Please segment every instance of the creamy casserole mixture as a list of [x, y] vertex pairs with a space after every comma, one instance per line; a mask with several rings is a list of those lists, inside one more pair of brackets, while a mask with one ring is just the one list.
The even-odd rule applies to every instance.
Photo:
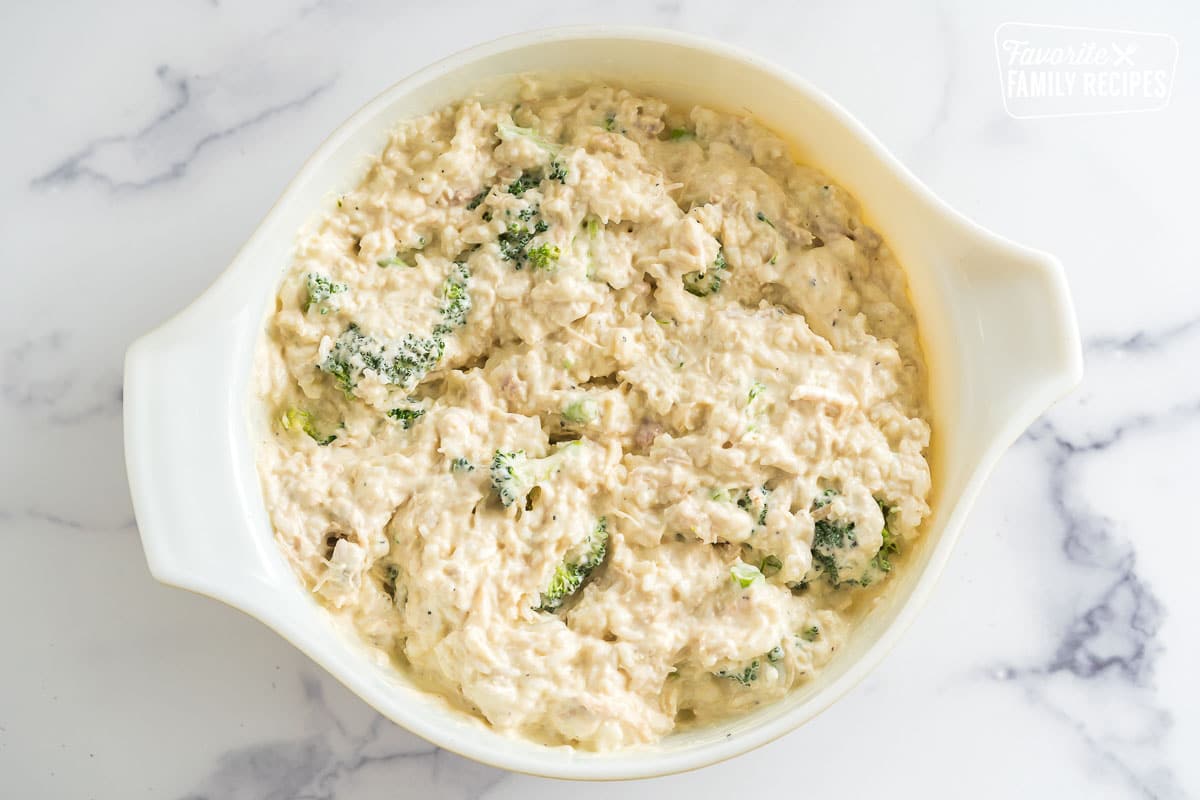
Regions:
[[924, 368], [903, 274], [879, 236], [863, 224], [852, 198], [815, 169], [797, 165], [782, 141], [750, 120], [699, 107], [680, 113], [661, 100], [603, 86], [549, 93], [527, 81], [519, 103], [463, 102], [399, 126], [359, 186], [300, 241], [260, 346], [258, 403], [271, 420], [257, 462], [279, 545], [318, 600], [422, 685], [506, 732], [544, 742], [604, 751], [654, 741], [680, 725], [702, 723], [778, 699], [824, 666], [846, 636], [848, 625], [918, 533], [930, 488]]

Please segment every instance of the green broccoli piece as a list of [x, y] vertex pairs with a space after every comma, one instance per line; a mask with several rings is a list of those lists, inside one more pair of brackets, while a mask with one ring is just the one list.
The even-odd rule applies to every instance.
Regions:
[[784, 648], [781, 645], [777, 645], [764, 655], [770, 663], [776, 663], [784, 658], [785, 654]]
[[321, 446], [326, 446], [338, 439], [336, 435], [323, 436], [318, 432], [314, 418], [311, 413], [301, 409], [293, 407], [288, 409], [280, 418], [280, 425], [286, 431], [300, 431], [306, 434]]
[[752, 384], [748, 393], [747, 406], [751, 403], [766, 390], [767, 387], [762, 382], [755, 380]]
[[374, 372], [382, 383], [399, 386], [410, 392], [440, 360], [444, 351], [444, 342], [438, 335], [428, 338], [418, 337], [410, 333], [397, 342], [382, 343], [362, 333], [356, 323], [351, 323], [339, 337], [319, 368], [336, 379], [343, 391], [350, 395], [366, 370]]
[[713, 674], [719, 678], [726, 678], [731, 679], [744, 686], [748, 686], [758, 678], [760, 666], [759, 659], [754, 659], [750, 664], [740, 671], [723, 669]]
[[592, 531], [566, 554], [562, 563], [557, 566], [546, 590], [541, 593], [539, 605], [534, 610], [552, 613], [562, 606], [565, 601], [579, 590], [594, 571], [603, 561], [607, 553], [609, 536], [607, 518], [600, 517]]
[[[854, 523], [828, 519], [815, 520], [812, 550], [813, 566], [834, 587], [844, 584], [857, 584], [865, 587], [892, 569], [891, 556], [899, 552], [899, 541], [886, 525], [890, 509], [880, 500], [876, 499], [884, 518], [884, 524], [881, 534], [881, 545], [858, 575], [847, 575], [849, 551], [858, 546]], [[839, 493], [833, 489], [827, 489], [813, 501], [812, 510], [827, 507]]]
[[[333, 281], [327, 277], [314, 272], [306, 275], [307, 299], [303, 309], [306, 313], [313, 305], [319, 306], [334, 295], [347, 291], [349, 287], [345, 284]], [[327, 313], [327, 309], [321, 308], [321, 314]]]
[[811, 508], [814, 511], [829, 505], [835, 497], [839, 495], [838, 491], [834, 489], [825, 489], [818, 497], [814, 499]]
[[472, 306], [472, 302], [468, 290], [470, 272], [463, 262], [455, 262], [450, 274], [444, 282], [442, 291], [443, 301], [441, 312], [443, 319], [433, 330], [434, 336], [441, 336], [465, 325]]
[[444, 336], [465, 324], [472, 305], [468, 290], [469, 271], [464, 263], [456, 261], [443, 287], [442, 321], [435, 326], [430, 337], [420, 337], [410, 333], [396, 342], [381, 342], [361, 332], [356, 323], [351, 323], [339, 337], [319, 368], [336, 379], [339, 386], [349, 397], [367, 369], [374, 372], [382, 383], [399, 386], [410, 392], [443, 357], [445, 346]]
[[823, 573], [830, 584], [836, 587], [845, 579], [844, 575], [845, 565], [843, 560], [847, 551], [857, 544], [853, 522], [841, 522], [834, 520], [823, 519], [815, 521], [812, 551], [813, 564], [819, 572]]
[[496, 450], [490, 468], [492, 486], [505, 508], [509, 507], [519, 500], [524, 498], [535, 485], [527, 459], [523, 450], [513, 452]]
[[774, 229], [776, 227], [774, 223], [761, 211], [756, 213], [756, 218], [760, 221], [766, 224]]
[[805, 641], [810, 642], [816, 641], [819, 637], [820, 633], [819, 627], [814, 625], [803, 630], [800, 635]]
[[466, 206], [466, 210], [474, 210], [480, 206], [490, 192], [490, 188], [486, 187], [471, 199]]
[[600, 412], [598, 404], [588, 396], [573, 401], [563, 408], [561, 414], [564, 424], [586, 425], [596, 421]]
[[474, 471], [475, 467], [469, 460], [463, 457], [457, 457], [452, 460], [450, 470], [454, 473], [461, 473]]
[[892, 566], [890, 557], [898, 553], [900, 548], [897, 538], [890, 530], [887, 521], [892, 509], [881, 500], [876, 499], [884, 519], [884, 526], [881, 532], [882, 536], [882, 545], [872, 561], [872, 566], [880, 572], [885, 573], [890, 572]]
[[394, 408], [387, 411], [387, 416], [394, 420], [402, 422], [403, 429], [408, 430], [427, 412], [422, 408]]
[[721, 288], [723, 276], [720, 272], [714, 269], [710, 269], [706, 272], [692, 271], [685, 274], [683, 280], [685, 290], [696, 297], [704, 297], [718, 292]]
[[606, 115], [603, 126], [605, 131], [613, 132], [616, 128], [616, 118], [615, 113], [611, 112]]
[[731, 566], [730, 573], [732, 580], [742, 588], [747, 588], [752, 585], [755, 581], [764, 577], [758, 568], [740, 561]]
[[508, 193], [518, 197], [523, 196], [527, 190], [539, 187], [544, 180], [555, 180], [564, 184], [568, 173], [566, 165], [557, 160], [552, 160], [548, 171], [543, 169], [528, 170], [521, 173], [507, 188]]
[[513, 452], [499, 450], [495, 451], [490, 469], [492, 485], [503, 505], [509, 507], [519, 500], [525, 499], [533, 487], [549, 479], [561, 469], [563, 460], [580, 444], [577, 440], [563, 444], [556, 451], [541, 459], [528, 459], [523, 450]]
[[414, 267], [415, 265], [408, 263], [402, 259], [398, 253], [394, 253], [394, 254], [385, 258], [377, 260], [377, 265], [382, 268], [385, 268], [393, 266]]
[[542, 182], [542, 176], [538, 170], [533, 172], [524, 172], [508, 186], [508, 193], [520, 197], [529, 189], [537, 187]]
[[546, 243], [528, 251], [527, 258], [534, 269], [549, 270], [556, 264], [560, 257], [560, 249], [554, 244]]
[[531, 128], [525, 128], [513, 124], [501, 122], [497, 127], [497, 134], [501, 139], [525, 138], [547, 153], [555, 156], [562, 147], [547, 140]]
[[682, 277], [685, 290], [697, 297], [704, 297], [719, 292], [722, 285], [728, 274], [728, 269], [722, 248], [711, 266], [703, 271], [692, 271], [687, 273]]
[[685, 128], [680, 127], [680, 128], [671, 129], [668, 135], [670, 140], [675, 141], [693, 138], [694, 134]]
[[516, 269], [523, 269], [527, 246], [535, 234], [525, 227], [511, 222], [506, 231], [499, 235], [498, 242], [502, 258], [513, 262]]
[[736, 503], [739, 508], [756, 518], [755, 529], [765, 526], [767, 516], [769, 508], [769, 499], [771, 490], [764, 485], [759, 488], [736, 492]]
[[782, 561], [776, 556], [772, 554], [765, 557], [760, 564], [759, 569], [765, 577], [770, 577], [780, 571], [783, 565]]
[[528, 248], [534, 236], [549, 229], [544, 220], [540, 220], [530, 229], [517, 223], [510, 223], [507, 229], [499, 235], [497, 242], [502, 258], [513, 263], [515, 269], [522, 270], [529, 255]]

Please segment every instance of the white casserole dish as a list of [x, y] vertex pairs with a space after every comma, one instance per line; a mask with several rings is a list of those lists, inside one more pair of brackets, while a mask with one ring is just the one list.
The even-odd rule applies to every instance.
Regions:
[[[502, 39], [452, 56], [392, 86], [347, 121], [312, 156], [231, 264], [208, 291], [180, 314], [130, 347], [125, 371], [125, 442], [128, 473], [141, 537], [151, 572], [159, 581], [210, 596], [249, 613], [280, 633], [387, 717], [443, 748], [499, 767], [551, 777], [586, 779], [639, 778], [687, 770], [729, 758], [777, 738], [815, 716], [865, 676], [908, 626], [932, 590], [982, 482], [1003, 450], [1051, 403], [1077, 383], [1083, 371], [1079, 340], [1062, 267], [1054, 258], [996, 237], [943, 205], [843, 109], [799, 79], [742, 51], [662, 30], [587, 27], [541, 31]], [[824, 672], [782, 701], [719, 726], [673, 735], [654, 747], [603, 755], [549, 747], [502, 736], [409, 685], [397, 671], [379, 664], [353, 634], [341, 631], [298, 581], [276, 546], [260, 492], [250, 420], [250, 375], [257, 338], [302, 224], [327, 210], [338, 191], [352, 188], [397, 121], [433, 110], [482, 88], [494, 91], [522, 71], [592, 75], [681, 102], [696, 102], [752, 115], [795, 144], [799, 158], [825, 171], [861, 201], [867, 220], [884, 236], [906, 269], [931, 377], [933, 512], [920, 543], [881, 602]]]

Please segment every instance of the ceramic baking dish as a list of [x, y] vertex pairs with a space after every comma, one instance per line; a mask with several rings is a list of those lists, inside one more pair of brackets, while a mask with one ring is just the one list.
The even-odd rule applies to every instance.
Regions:
[[[542, 31], [510, 37], [461, 52], [397, 83], [349, 119], [311, 157], [231, 264], [199, 299], [164, 325], [135, 342], [126, 356], [124, 417], [126, 458], [138, 525], [150, 570], [159, 581], [213, 597], [250, 614], [277, 631], [387, 717], [443, 748], [507, 769], [561, 778], [608, 779], [643, 777], [691, 769], [737, 755], [785, 734], [824, 710], [870, 671], [913, 620], [934, 586], [984, 478], [1005, 448], [1048, 406], [1078, 382], [1082, 371], [1079, 339], [1062, 267], [1053, 257], [1006, 241], [963, 218], [931, 194], [855, 120], [828, 98], [788, 72], [723, 45], [661, 30], [590, 27]], [[514, 74], [530, 72], [594, 76], [684, 103], [697, 102], [753, 116], [794, 144], [799, 158], [825, 171], [859, 199], [869, 222], [882, 233], [905, 266], [931, 376], [933, 512], [921, 541], [883, 599], [825, 671], [781, 702], [718, 726], [672, 735], [656, 746], [606, 754], [551, 748], [503, 736], [412, 687], [405, 678], [332, 622], [294, 575], [274, 543], [255, 468], [249, 380], [256, 343], [300, 227], [328, 209], [336, 194], [354, 186], [395, 123], [476, 92], [500, 92]]]

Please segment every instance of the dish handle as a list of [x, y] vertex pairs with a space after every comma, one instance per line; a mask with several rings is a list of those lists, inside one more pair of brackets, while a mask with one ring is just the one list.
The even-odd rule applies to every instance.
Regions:
[[981, 430], [990, 432], [1006, 447], [1055, 402], [1079, 383], [1083, 372], [1080, 338], [1063, 265], [1053, 256], [976, 230], [960, 259], [965, 286], [958, 287], [964, 300], [957, 312], [968, 392]]
[[[275, 543], [254, 535], [255, 529], [269, 530], [258, 492], [251, 442], [247, 440], [246, 370], [238, 370], [238, 364], [249, 364], [255, 339], [248, 309], [230, 312], [231, 304], [218, 299], [230, 282], [220, 280], [203, 298], [158, 329], [133, 343], [125, 356], [124, 409], [126, 465], [139, 532], [150, 571], [158, 581], [204, 594], [248, 611], [263, 607], [263, 601], [286, 584], [280, 575], [284, 565], [269, 552]], [[256, 516], [264, 518], [261, 526], [254, 524]]]

